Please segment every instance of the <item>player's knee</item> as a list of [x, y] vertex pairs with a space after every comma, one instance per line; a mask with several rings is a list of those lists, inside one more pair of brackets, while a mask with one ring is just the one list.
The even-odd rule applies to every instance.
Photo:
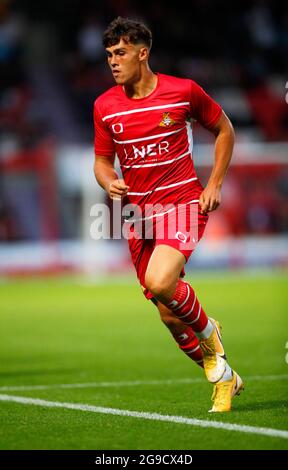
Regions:
[[169, 281], [164, 277], [152, 275], [148, 273], [145, 278], [145, 284], [148, 290], [152, 293], [154, 297], [159, 298], [165, 297], [167, 292], [169, 291], [170, 287]]

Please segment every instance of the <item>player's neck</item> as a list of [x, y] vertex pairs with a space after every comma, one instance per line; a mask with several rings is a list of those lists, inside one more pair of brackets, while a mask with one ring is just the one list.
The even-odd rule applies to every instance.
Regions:
[[145, 97], [149, 95], [153, 92], [157, 85], [158, 79], [157, 75], [152, 72], [149, 67], [142, 72], [140, 79], [136, 82], [132, 84], [126, 85], [123, 86], [125, 94], [130, 98], [136, 99], [140, 99]]

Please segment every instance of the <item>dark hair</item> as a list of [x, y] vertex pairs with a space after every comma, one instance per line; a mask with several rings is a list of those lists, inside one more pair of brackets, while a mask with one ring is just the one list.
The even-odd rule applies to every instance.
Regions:
[[111, 22], [104, 33], [103, 38], [103, 43], [105, 47], [110, 47], [115, 45], [123, 38], [126, 42], [130, 42], [133, 44], [139, 44], [144, 43], [150, 49], [152, 45], [152, 34], [149, 28], [143, 23], [139, 21], [127, 18], [123, 18], [119, 16]]

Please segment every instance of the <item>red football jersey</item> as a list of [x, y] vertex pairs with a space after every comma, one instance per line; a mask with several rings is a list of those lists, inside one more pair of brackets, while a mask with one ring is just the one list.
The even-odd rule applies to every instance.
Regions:
[[197, 178], [192, 159], [192, 147], [193, 143], [191, 121], [195, 120], [208, 129], [214, 126], [219, 119], [222, 111], [220, 106], [206, 94], [204, 90], [192, 80], [179, 78], [162, 74], [157, 74], [158, 80], [156, 88], [146, 97], [139, 99], [131, 99], [126, 95], [122, 86], [118, 85], [111, 88], [96, 99], [94, 106], [95, 144], [95, 154], [103, 156], [111, 156], [117, 154], [125, 182], [130, 188], [125, 202], [137, 204], [144, 210], [145, 204], [184, 204], [198, 201], [203, 188]]

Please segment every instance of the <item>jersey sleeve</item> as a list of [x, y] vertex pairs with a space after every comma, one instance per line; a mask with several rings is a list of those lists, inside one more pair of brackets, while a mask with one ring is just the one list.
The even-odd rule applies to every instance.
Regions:
[[222, 112], [221, 106], [212, 99], [197, 83], [191, 80], [190, 101], [190, 111], [191, 117], [195, 119], [203, 126], [207, 128], [212, 128], [217, 122], [221, 116]]
[[97, 101], [94, 104], [94, 145], [95, 155], [105, 156], [109, 157], [114, 155], [115, 151], [113, 140], [110, 130], [102, 119], [101, 115], [98, 108]]

